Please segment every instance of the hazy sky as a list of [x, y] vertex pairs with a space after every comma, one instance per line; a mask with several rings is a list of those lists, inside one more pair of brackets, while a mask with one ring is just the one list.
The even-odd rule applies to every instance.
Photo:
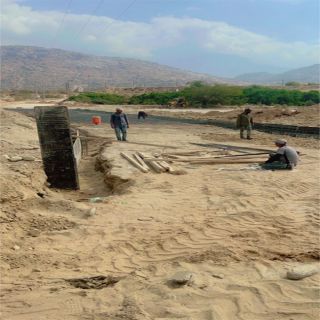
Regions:
[[3, 45], [11, 44], [32, 45], [64, 49], [99, 55], [127, 57], [153, 61], [176, 67], [223, 76], [232, 76], [240, 73], [260, 71], [279, 72], [289, 69], [319, 63], [319, 0], [90, 0], [1, 0], [1, 28]]

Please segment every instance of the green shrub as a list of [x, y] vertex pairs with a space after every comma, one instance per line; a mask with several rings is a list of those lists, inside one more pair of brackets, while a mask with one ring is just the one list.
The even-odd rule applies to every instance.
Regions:
[[307, 92], [297, 90], [275, 89], [267, 87], [256, 86], [246, 87], [222, 85], [207, 85], [200, 82], [195, 82], [179, 92], [174, 91], [170, 92], [150, 93], [134, 96], [127, 98], [123, 96], [108, 93], [86, 92], [70, 97], [68, 100], [86, 103], [103, 104], [120, 104], [163, 105], [167, 105], [173, 100], [179, 98], [184, 98], [188, 106], [195, 107], [209, 108], [221, 105], [241, 105], [246, 103], [260, 105], [294, 105], [298, 106], [309, 105], [320, 103], [320, 96], [319, 92], [315, 90]]
[[169, 104], [169, 102], [176, 98], [180, 97], [182, 95], [178, 92], [161, 92], [159, 93], [151, 93], [134, 96], [131, 97], [128, 102], [130, 104], [138, 104], [153, 105], [151, 104], [160, 105], [165, 105]]
[[125, 97], [119, 95], [107, 93], [88, 92], [84, 92], [74, 96], [72, 96], [68, 99], [71, 101], [75, 101], [84, 103], [103, 104], [112, 104], [110, 105], [117, 104], [122, 104], [126, 103], [126, 101]]

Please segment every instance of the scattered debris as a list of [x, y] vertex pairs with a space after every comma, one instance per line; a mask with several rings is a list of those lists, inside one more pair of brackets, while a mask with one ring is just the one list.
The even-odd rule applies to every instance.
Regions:
[[293, 268], [292, 270], [288, 271], [286, 277], [291, 280], [300, 280], [307, 277], [311, 276], [318, 273], [320, 271], [319, 266], [311, 265], [301, 265]]
[[96, 213], [96, 207], [92, 207], [94, 208], [89, 209], [88, 216], [94, 216]]
[[100, 203], [105, 202], [103, 201], [107, 198], [105, 197], [92, 197], [94, 198], [90, 198], [88, 199], [90, 203]]
[[140, 217], [142, 218], [137, 218], [138, 221], [151, 221], [155, 218], [151, 217]]
[[37, 192], [37, 195], [42, 198], [44, 198], [46, 195], [46, 193], [42, 192]]
[[3, 155], [7, 160], [12, 162], [25, 161], [38, 161], [40, 160], [36, 160], [36, 158], [32, 156], [24, 155], [26, 156], [11, 156], [11, 157], [6, 154], [4, 155]]
[[32, 237], [38, 237], [40, 235], [40, 231], [37, 229], [31, 229], [30, 231], [29, 229], [28, 235]]
[[13, 157], [9, 157], [8, 160], [12, 162], [16, 162], [21, 161], [24, 159], [20, 156], [11, 156]]
[[168, 280], [169, 284], [176, 286], [180, 286], [188, 284], [192, 282], [194, 277], [192, 272], [187, 271], [180, 271], [176, 273]]
[[103, 276], [99, 275], [101, 276], [97, 276], [81, 278], [65, 279], [68, 283], [77, 288], [86, 289], [101, 289], [107, 287], [112, 286], [121, 280], [121, 277]]
[[224, 274], [212, 274], [212, 277], [220, 279], [223, 279], [224, 278]]
[[20, 247], [18, 245], [14, 245], [13, 248], [13, 250], [18, 251], [16, 250], [20, 250]]
[[34, 161], [37, 159], [35, 157], [31, 156], [22, 156], [23, 160], [28, 161]]

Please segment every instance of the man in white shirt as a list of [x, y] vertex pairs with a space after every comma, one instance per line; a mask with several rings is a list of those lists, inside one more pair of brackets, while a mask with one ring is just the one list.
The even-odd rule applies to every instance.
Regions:
[[293, 169], [298, 164], [299, 158], [298, 152], [293, 148], [289, 146], [287, 146], [287, 141], [284, 139], [279, 139], [275, 141], [275, 145], [279, 148], [278, 149], [275, 154], [270, 155], [270, 158], [261, 166], [265, 169]]

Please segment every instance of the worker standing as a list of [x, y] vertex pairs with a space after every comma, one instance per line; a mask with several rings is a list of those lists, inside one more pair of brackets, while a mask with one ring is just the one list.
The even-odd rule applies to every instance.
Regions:
[[271, 154], [269, 158], [265, 163], [261, 165], [262, 168], [267, 169], [274, 169], [272, 170], [281, 169], [292, 169], [297, 166], [299, 159], [299, 153], [293, 148], [287, 145], [287, 141], [284, 139], [276, 139], [275, 144], [278, 148], [275, 154]]
[[129, 127], [129, 123], [127, 117], [125, 113], [123, 113], [123, 110], [119, 108], [117, 108], [115, 113], [111, 115], [110, 121], [111, 129], [112, 127], [115, 131], [116, 136], [118, 141], [126, 141], [127, 139], [127, 130]]
[[240, 128], [240, 137], [241, 139], [245, 139], [244, 135], [244, 131], [247, 131], [247, 139], [250, 140], [252, 139], [251, 135], [253, 124], [253, 118], [251, 114], [252, 110], [250, 108], [246, 108], [242, 113], [238, 115], [236, 125], [239, 130]]

